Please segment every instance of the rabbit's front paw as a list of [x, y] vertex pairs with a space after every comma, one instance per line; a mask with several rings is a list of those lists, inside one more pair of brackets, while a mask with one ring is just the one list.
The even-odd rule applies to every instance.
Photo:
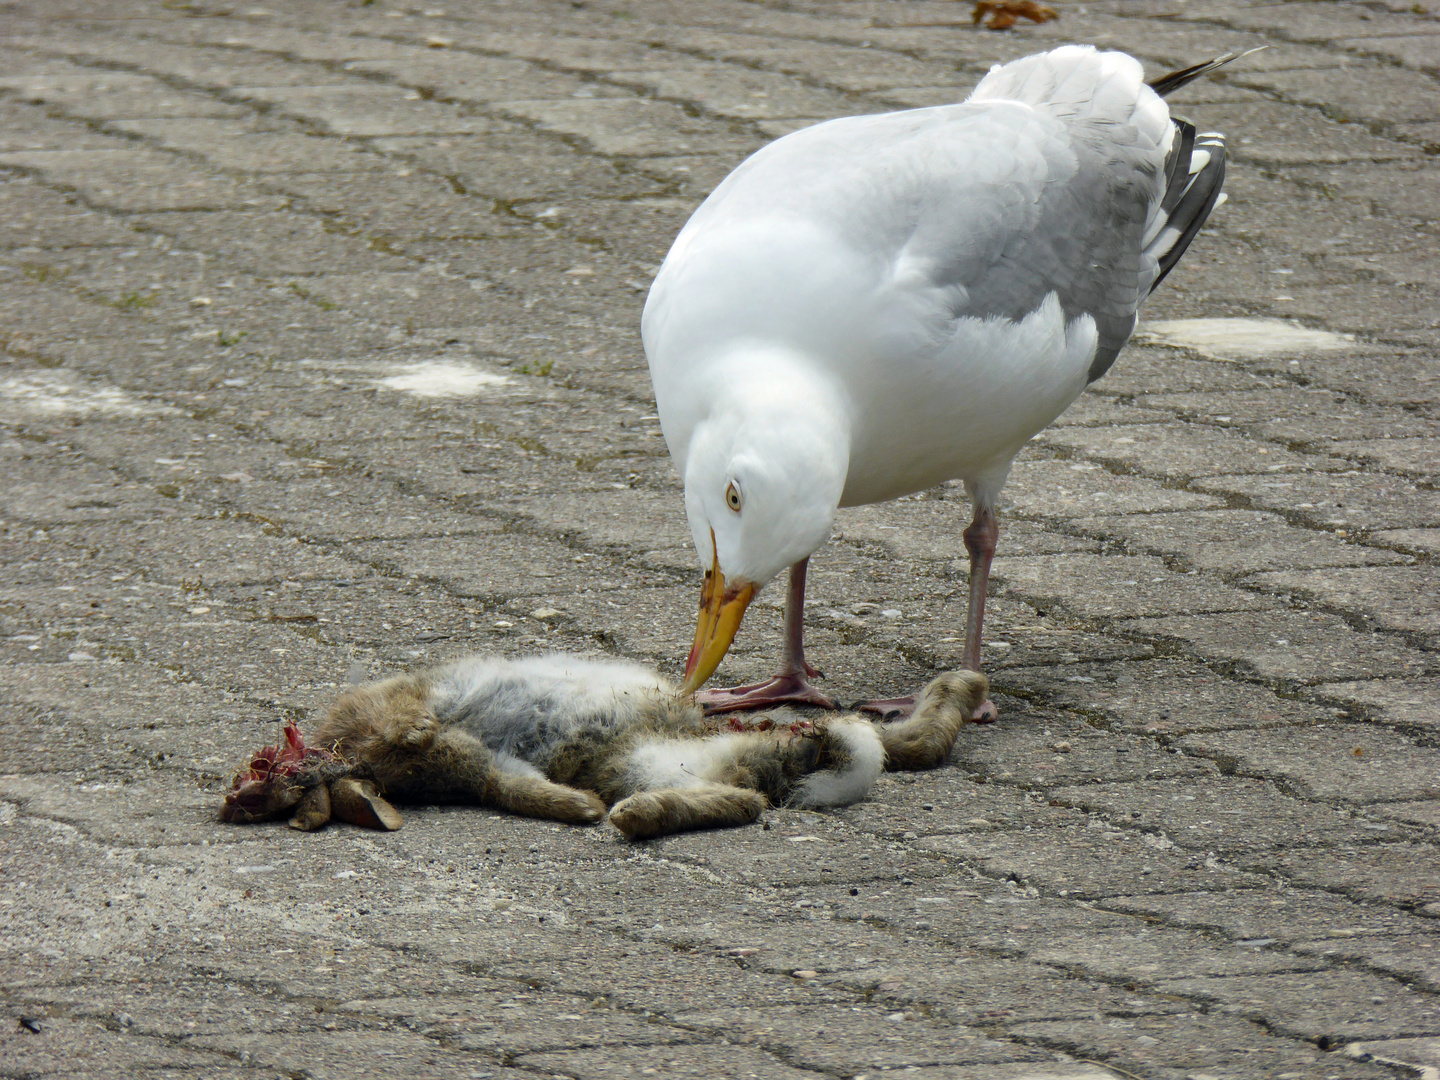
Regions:
[[440, 731], [440, 723], [428, 712], [395, 718], [385, 733], [385, 741], [391, 746], [399, 750], [415, 752], [430, 749]]

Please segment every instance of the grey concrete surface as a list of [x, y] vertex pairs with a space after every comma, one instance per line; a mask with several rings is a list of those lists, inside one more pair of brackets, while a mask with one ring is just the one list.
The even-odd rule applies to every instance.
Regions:
[[[917, 1080], [1319, 1080], [1434, 1075], [1440, 1055], [1440, 497], [1436, 482], [1440, 421], [1440, 8], [1431, 0], [1091, 0], [1048, 25], [985, 33], [951, 1], [325, 0], [14, 0], [0, 5], [0, 645], [0, 1077], [913, 1077]], [[965, 731], [946, 769], [884, 779], [869, 802], [829, 815], [773, 810], [759, 827], [630, 846], [608, 827], [577, 830], [461, 808], [412, 808], [398, 834], [220, 826], [214, 815], [231, 772], [283, 719], [311, 717], [344, 681], [481, 649], [609, 651], [675, 669], [688, 644], [698, 583], [676, 481], [659, 436], [637, 331], [645, 289], [670, 240], [705, 192], [765, 140], [826, 117], [957, 99], [990, 64], [1072, 39], [1125, 48], [1157, 70], [1264, 43], [1272, 48], [1177, 96], [1176, 109], [1231, 137], [1230, 200], [1151, 303], [1151, 329], [1017, 465], [1004, 508], [987, 656], [1003, 720]], [[964, 599], [963, 493], [952, 487], [850, 513], [811, 569], [810, 647], [843, 699], [904, 691], [958, 659]], [[764, 676], [777, 644], [779, 598], [763, 594], [722, 677]], [[1323, 334], [1238, 338], [1223, 318], [1274, 319]]]

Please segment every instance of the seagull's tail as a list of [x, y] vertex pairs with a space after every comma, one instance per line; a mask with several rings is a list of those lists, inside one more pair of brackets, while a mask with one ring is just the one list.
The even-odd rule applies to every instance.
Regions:
[[1160, 211], [1146, 232], [1145, 254], [1158, 263], [1158, 271], [1149, 291], [1153, 291], [1179, 260], [1214, 208], [1225, 199], [1222, 189], [1225, 173], [1226, 149], [1223, 135], [1217, 132], [1197, 133], [1194, 124], [1177, 117], [1172, 119], [1175, 129], [1174, 141], [1166, 160], [1166, 188], [1160, 204]]
[[1269, 48], [1263, 45], [1240, 53], [1228, 53], [1211, 60], [1198, 64], [1149, 80], [1148, 85], [1159, 95], [1163, 97], [1197, 79], [1248, 55]]

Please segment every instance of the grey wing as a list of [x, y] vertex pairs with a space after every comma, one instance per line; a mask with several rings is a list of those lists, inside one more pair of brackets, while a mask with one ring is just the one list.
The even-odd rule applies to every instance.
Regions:
[[1205, 167], [1191, 173], [1194, 127], [1176, 120], [1176, 137], [1163, 161], [1155, 149], [1117, 143], [1114, 131], [1097, 126], [1050, 127], [1041, 134], [1035, 125], [1012, 139], [996, 140], [995, 153], [1012, 153], [1021, 166], [1002, 182], [982, 184], [942, 201], [952, 219], [934, 226], [925, 243], [934, 283], [954, 296], [952, 317], [998, 317], [1017, 320], [1034, 311], [1051, 292], [1055, 293], [1068, 321], [1088, 314], [1095, 322], [1098, 342], [1087, 380], [1092, 382], [1107, 371], [1134, 329], [1140, 304], [1178, 258], [1203, 223], [1218, 196], [1224, 169], [1224, 147], [1215, 136], [1201, 140], [1207, 158], [1195, 157]]

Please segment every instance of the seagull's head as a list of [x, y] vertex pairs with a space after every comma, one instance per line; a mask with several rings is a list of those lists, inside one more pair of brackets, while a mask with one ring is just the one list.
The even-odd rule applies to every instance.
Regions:
[[848, 433], [831, 410], [784, 401], [753, 403], [744, 412], [716, 412], [695, 427], [685, 462], [685, 501], [689, 524], [704, 573], [698, 624], [682, 690], [693, 693], [712, 675], [733, 642], [746, 608], [760, 589], [787, 567], [806, 558], [828, 540], [844, 484], [848, 462]]

